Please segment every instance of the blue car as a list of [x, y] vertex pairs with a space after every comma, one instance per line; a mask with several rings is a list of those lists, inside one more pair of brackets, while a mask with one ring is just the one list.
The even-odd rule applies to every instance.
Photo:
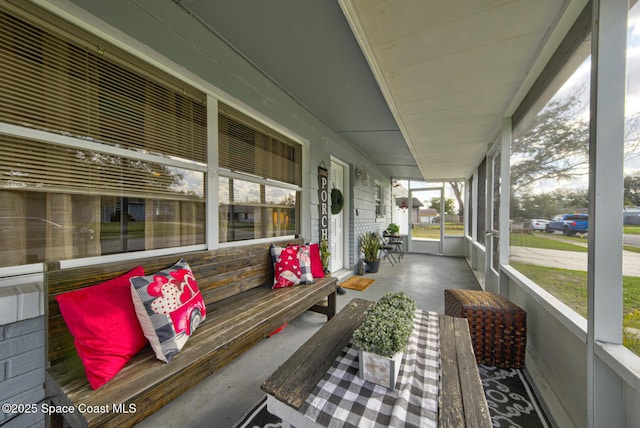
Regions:
[[588, 232], [588, 214], [562, 214], [556, 216], [546, 224], [545, 231], [548, 233], [552, 233], [556, 231], [561, 231], [566, 236], [574, 235], [577, 233], [583, 234]]

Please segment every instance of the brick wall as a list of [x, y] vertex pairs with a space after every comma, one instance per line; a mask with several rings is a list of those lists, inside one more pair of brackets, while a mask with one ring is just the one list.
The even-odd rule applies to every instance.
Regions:
[[32, 405], [38, 410], [34, 413], [6, 414], [4, 406], [0, 414], [0, 424], [4, 427], [21, 427], [44, 426], [44, 419], [39, 407], [44, 399], [44, 320], [43, 316], [40, 316], [0, 326], [0, 404]]

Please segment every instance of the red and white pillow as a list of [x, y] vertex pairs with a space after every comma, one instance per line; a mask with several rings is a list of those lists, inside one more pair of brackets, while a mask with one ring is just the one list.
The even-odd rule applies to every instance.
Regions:
[[152, 275], [135, 277], [131, 278], [131, 295], [137, 316], [143, 331], [158, 359], [167, 362], [184, 347], [187, 340], [197, 327], [206, 318], [206, 308], [201, 294], [191, 269], [187, 262], [181, 260], [174, 265]]
[[272, 288], [276, 289], [301, 284], [310, 284], [314, 282], [311, 267], [311, 258], [308, 245], [290, 245], [286, 247], [279, 247], [272, 244], [271, 249], [272, 260], [274, 265], [274, 282]]

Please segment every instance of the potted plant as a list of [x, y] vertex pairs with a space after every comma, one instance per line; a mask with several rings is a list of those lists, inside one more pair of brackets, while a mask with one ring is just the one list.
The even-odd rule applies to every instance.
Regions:
[[400, 226], [394, 223], [390, 223], [387, 228], [386, 231], [387, 229], [388, 234], [393, 235], [398, 235], [400, 231]]
[[394, 389], [397, 379], [403, 355], [413, 329], [416, 304], [414, 300], [403, 292], [386, 294], [375, 304], [367, 310], [362, 324], [354, 331], [353, 338], [354, 345], [359, 348], [359, 363], [360, 367], [359, 376], [366, 380]]
[[329, 265], [329, 261], [331, 254], [329, 248], [328, 241], [325, 239], [320, 241], [319, 247], [320, 257], [323, 269], [325, 275], [330, 275]]
[[363, 258], [367, 265], [367, 271], [371, 273], [378, 272], [380, 263], [380, 255], [381, 243], [379, 237], [374, 233], [366, 233], [360, 237], [360, 248], [363, 255]]

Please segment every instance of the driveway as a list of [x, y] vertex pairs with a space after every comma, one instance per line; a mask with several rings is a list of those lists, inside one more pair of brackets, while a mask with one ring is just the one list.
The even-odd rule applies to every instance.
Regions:
[[624, 245], [638, 247], [640, 247], [640, 235], [634, 234], [624, 234], [623, 237], [623, 241]]
[[[565, 269], [587, 271], [587, 253], [558, 250], [511, 246], [510, 249], [511, 259], [518, 262]], [[636, 253], [627, 251], [623, 251], [623, 275], [640, 277], [640, 253]]]

